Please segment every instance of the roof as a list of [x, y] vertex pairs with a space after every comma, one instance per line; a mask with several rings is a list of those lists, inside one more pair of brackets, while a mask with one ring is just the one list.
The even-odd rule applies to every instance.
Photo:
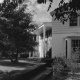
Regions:
[[43, 33], [43, 27], [44, 29], [44, 26], [46, 31], [50, 29], [52, 29], [52, 22], [43, 22], [43, 23], [36, 31], [37, 34], [39, 34]]

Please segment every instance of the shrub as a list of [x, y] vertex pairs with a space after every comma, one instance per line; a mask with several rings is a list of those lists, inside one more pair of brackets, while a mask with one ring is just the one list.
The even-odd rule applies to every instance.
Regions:
[[55, 64], [60, 63], [64, 68], [67, 67], [67, 66], [64, 60], [60, 57], [55, 57], [53, 60], [53, 64]]
[[64, 60], [60, 57], [55, 57], [53, 60], [53, 70], [56, 75], [56, 73], [59, 74], [63, 72], [61, 71], [65, 70], [63, 69], [67, 67], [67, 66]]

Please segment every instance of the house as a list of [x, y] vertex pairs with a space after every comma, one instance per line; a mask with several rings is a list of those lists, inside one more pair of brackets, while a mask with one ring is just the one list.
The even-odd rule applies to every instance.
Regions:
[[[52, 22], [43, 22], [43, 24], [38, 28], [38, 33], [39, 33], [39, 54], [40, 54], [40, 57], [47, 57], [48, 56], [51, 57], [51, 53], [50, 53], [50, 55], [47, 55], [47, 52], [51, 50], [52, 47]], [[52, 51], [51, 52], [52, 52]]]
[[[47, 55], [48, 51], [52, 49], [51, 53], [49, 57], [52, 58], [57, 57], [61, 57], [67, 59], [71, 59], [72, 61], [73, 57], [75, 60], [74, 56], [75, 57], [77, 56], [74, 54], [80, 53], [80, 17], [76, 17], [75, 15], [71, 15], [71, 18], [67, 20], [69, 21], [65, 22], [65, 24], [61, 23], [59, 20], [55, 20], [54, 22], [54, 15], [53, 17], [54, 11], [52, 11], [51, 14], [52, 18], [52, 22], [43, 22], [43, 24], [35, 31], [37, 31], [36, 34], [37, 38], [37, 42], [39, 42], [39, 44], [37, 48], [38, 51], [37, 52], [38, 57], [40, 58], [47, 57]], [[78, 60], [80, 63], [80, 56], [78, 56], [79, 60]]]
[[75, 15], [71, 15], [71, 19], [70, 19], [66, 22], [64, 23], [66, 24], [64, 24], [57, 20], [54, 21], [54, 19], [53, 12], [54, 14], [53, 10], [51, 13], [52, 19], [52, 57], [63, 57], [67, 59], [72, 59], [73, 54], [75, 53], [76, 55], [78, 49], [78, 53], [80, 50], [80, 17], [75, 17]]
[[46, 54], [53, 51], [51, 51], [52, 45], [52, 22], [43, 22], [43, 24], [41, 24], [39, 28], [34, 31], [34, 32], [36, 35], [36, 41], [39, 43], [37, 47], [36, 45], [36, 52], [32, 54], [34, 55], [32, 56], [31, 55], [30, 53], [29, 56], [30, 57], [34, 57], [41, 58], [47, 57], [51, 57], [51, 54], [47, 54], [49, 55]]

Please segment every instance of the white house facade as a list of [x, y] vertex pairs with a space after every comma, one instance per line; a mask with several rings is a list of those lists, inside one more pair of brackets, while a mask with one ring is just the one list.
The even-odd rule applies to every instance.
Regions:
[[[54, 22], [54, 17], [52, 17], [52, 57], [63, 57], [67, 59], [72, 59], [72, 56], [75, 52], [76, 54], [76, 51], [80, 52], [80, 17], [78, 17], [72, 16], [72, 18], [66, 22], [64, 23], [66, 24], [62, 24], [60, 21], [56, 20]], [[53, 14], [53, 13], [54, 12], [50, 13]]]

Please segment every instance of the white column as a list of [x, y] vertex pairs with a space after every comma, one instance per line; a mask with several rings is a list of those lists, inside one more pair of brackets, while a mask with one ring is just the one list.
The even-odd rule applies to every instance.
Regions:
[[[39, 57], [39, 48], [38, 50], [39, 46], [39, 45], [36, 46], [37, 52], [37, 57]], [[37, 34], [36, 38], [36, 42], [39, 43], [39, 35]]]
[[45, 33], [46, 29], [44, 25], [43, 27], [43, 36], [44, 48], [44, 57], [46, 57], [46, 53], [45, 44]]
[[43, 52], [43, 42], [40, 36], [39, 37], [39, 57], [42, 58], [44, 53]]
[[32, 57], [34, 58], [34, 53], [33, 51]]
[[31, 52], [29, 52], [29, 59], [31, 56]]

